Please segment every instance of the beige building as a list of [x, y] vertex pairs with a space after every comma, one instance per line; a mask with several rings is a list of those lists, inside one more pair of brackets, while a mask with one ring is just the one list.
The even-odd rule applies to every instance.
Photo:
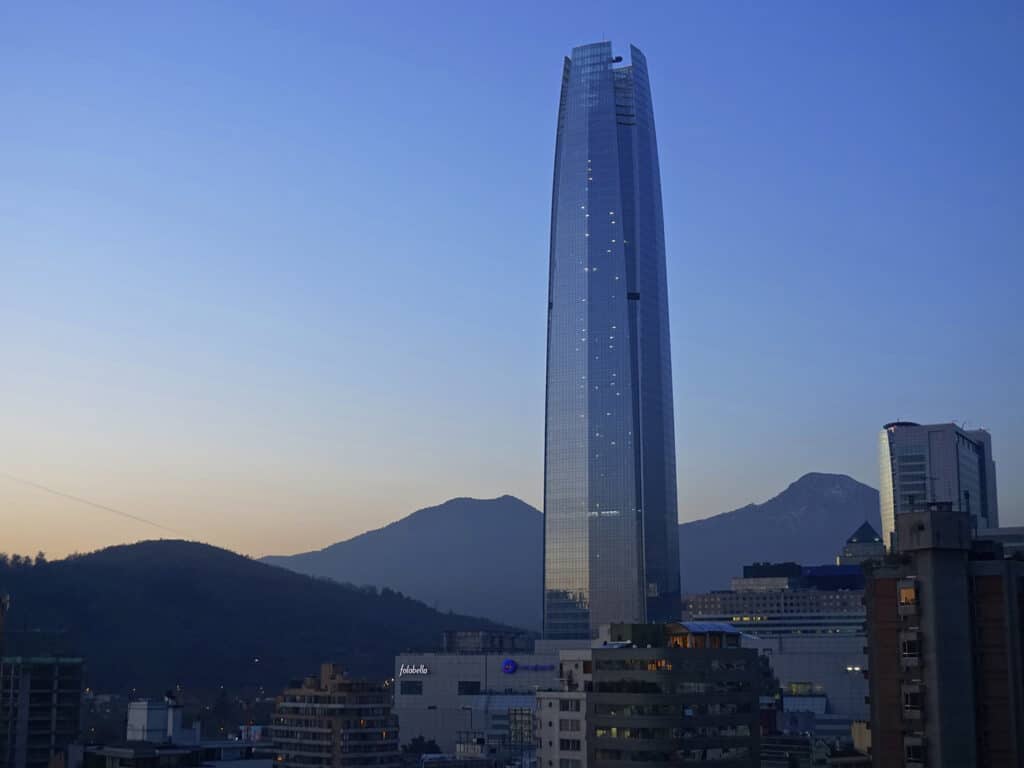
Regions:
[[306, 678], [300, 687], [286, 689], [278, 700], [270, 734], [277, 754], [276, 764], [282, 768], [346, 768], [350, 766], [371, 766], [375, 768], [390, 768], [399, 766], [398, 723], [391, 710], [390, 692], [383, 684], [348, 679], [337, 665], [323, 664], [319, 677]]

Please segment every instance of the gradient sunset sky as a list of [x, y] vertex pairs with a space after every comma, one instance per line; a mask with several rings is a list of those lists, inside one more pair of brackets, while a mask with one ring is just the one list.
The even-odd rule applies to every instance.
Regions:
[[[539, 507], [542, 498], [545, 319], [551, 177], [562, 58], [576, 45], [611, 38], [618, 52], [641, 46], [650, 64], [665, 199], [680, 485], [680, 519], [702, 517], [768, 498], [807, 471], [840, 472], [877, 487], [877, 431], [890, 419], [964, 422], [992, 430], [1003, 524], [1024, 524], [1024, 183], [1024, 7], [1019, 3], [628, 3], [383, 2], [7, 3], [0, 6], [0, 550], [58, 555], [156, 536], [182, 535], [257, 555], [319, 548], [453, 496], [514, 494]], [[159, 522], [174, 534], [17, 482], [10, 475]]]

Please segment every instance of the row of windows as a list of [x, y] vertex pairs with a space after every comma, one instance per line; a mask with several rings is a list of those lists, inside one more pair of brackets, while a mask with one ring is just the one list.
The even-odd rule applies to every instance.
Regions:
[[602, 681], [595, 684], [598, 693], [652, 693], [668, 695], [685, 694], [724, 694], [744, 692], [750, 690], [750, 682], [745, 680], [702, 682], [690, 681], [675, 682], [677, 681], [621, 680], [617, 681]]
[[[423, 681], [419, 680], [402, 680], [400, 683], [400, 693], [403, 695], [423, 695]], [[477, 695], [481, 693], [481, 685], [480, 681], [470, 681], [460, 680], [457, 684], [457, 695]]]
[[349, 694], [336, 695], [320, 694], [303, 695], [299, 694], [285, 694], [284, 703], [295, 704], [338, 705], [350, 706], [360, 704], [381, 704], [384, 700], [383, 694], [374, 693], [361, 695]]
[[715, 748], [689, 749], [670, 752], [651, 750], [636, 750], [628, 751], [617, 749], [601, 749], [596, 751], [596, 760], [623, 761], [661, 763], [677, 763], [681, 761], [706, 762], [743, 760], [749, 757], [749, 747], [717, 747]]
[[672, 717], [719, 716], [742, 714], [750, 714], [752, 705], [748, 702], [725, 702], [723, 703], [703, 703], [686, 705], [682, 704], [636, 704], [626, 705], [599, 703], [594, 705], [594, 713], [598, 715], [606, 715], [616, 717], [635, 717], [668, 716]]
[[605, 738], [631, 740], [655, 740], [735, 737], [749, 737], [751, 733], [749, 725], [743, 724], [733, 724], [725, 726], [673, 727], [635, 727], [599, 726], [594, 729], [594, 736], [598, 738]]
[[389, 725], [394, 718], [382, 713], [377, 717], [350, 719], [335, 718], [331, 720], [302, 720], [290, 718], [274, 718], [273, 723], [278, 731], [291, 733], [290, 728], [303, 730], [307, 734], [309, 729], [316, 729], [328, 731], [335, 727], [343, 729], [354, 728], [376, 728]]
[[[673, 662], [666, 659], [613, 659], [611, 660], [599, 660], [596, 667], [600, 671], [643, 671], [656, 672], [673, 670]], [[712, 659], [709, 664], [697, 663], [684, 663], [683, 671], [699, 672], [710, 666], [711, 671], [743, 671], [747, 669], [747, 661], [743, 659], [732, 660]]]
[[596, 662], [597, 671], [669, 671], [673, 669], [672, 662], [666, 659], [601, 659]]

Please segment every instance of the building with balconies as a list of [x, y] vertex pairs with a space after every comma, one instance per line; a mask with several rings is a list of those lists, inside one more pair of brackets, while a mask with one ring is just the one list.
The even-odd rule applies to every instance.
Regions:
[[396, 768], [400, 765], [398, 739], [398, 720], [392, 713], [390, 691], [382, 684], [353, 680], [345, 676], [340, 667], [332, 664], [323, 664], [319, 677], [311, 677], [286, 689], [278, 699], [271, 729], [271, 736], [276, 754], [276, 765], [282, 768], [347, 768], [351, 766], [371, 766], [375, 768]]
[[1006, 558], [999, 542], [972, 539], [972, 523], [967, 513], [948, 503], [934, 503], [909, 509], [895, 517], [897, 550], [880, 563], [867, 567], [867, 634], [873, 764], [877, 768], [923, 768], [927, 766], [1024, 766], [1024, 666], [1022, 662], [1021, 608], [1024, 603], [1024, 560]]
[[82, 658], [59, 656], [9, 656], [0, 658], [0, 768], [48, 768], [54, 758], [63, 758], [66, 748], [79, 736], [83, 662]]
[[560, 653], [560, 690], [538, 692], [537, 730], [539, 743], [538, 768], [594, 768], [629, 764], [714, 765], [726, 768], [759, 766], [759, 696], [766, 672], [756, 651], [741, 647], [741, 634], [729, 625], [703, 622], [663, 624], [616, 624], [602, 629], [599, 639], [592, 648], [564, 650]]

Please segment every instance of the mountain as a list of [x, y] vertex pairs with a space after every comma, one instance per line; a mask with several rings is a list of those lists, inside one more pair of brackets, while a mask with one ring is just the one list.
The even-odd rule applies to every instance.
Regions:
[[[438, 648], [443, 630], [490, 625], [489, 621], [438, 612], [423, 604], [392, 591], [360, 588], [297, 574], [206, 545], [182, 541], [162, 540], [108, 548], [91, 554], [38, 565], [14, 565], [0, 558], [0, 594], [9, 593], [13, 600], [7, 630], [33, 629], [64, 632], [60, 645], [85, 657], [88, 684], [104, 692], [132, 689], [155, 694], [177, 684], [197, 688], [261, 685], [274, 692], [290, 680], [315, 672], [323, 661], [340, 661], [355, 675], [390, 677], [395, 654], [408, 649]], [[47, 634], [13, 633], [10, 644], [45, 638]]]
[[741, 575], [743, 565], [758, 561], [792, 561], [807, 565], [830, 563], [851, 534], [866, 521], [880, 531], [879, 495], [876, 490], [845, 475], [810, 473], [800, 478], [775, 497], [761, 504], [751, 504], [736, 510], [679, 525], [682, 590], [685, 594], [728, 588], [730, 578]]
[[540, 604], [542, 592], [542, 516], [535, 508], [509, 495], [493, 499], [454, 498], [440, 505], [420, 510], [392, 524], [316, 551], [285, 557], [266, 557], [262, 561], [304, 573], [356, 584], [386, 585], [442, 609], [478, 616], [503, 616], [502, 622], [534, 630], [541, 625]]
[[[269, 558], [264, 561], [305, 573], [360, 584], [387, 585], [438, 607], [532, 629], [540, 628], [543, 519], [538, 510], [512, 496], [488, 500], [459, 498], [417, 512], [390, 525], [314, 552]], [[727, 588], [731, 577], [742, 573], [742, 566], [758, 560], [792, 560], [813, 565], [832, 560], [847, 538], [865, 519], [879, 528], [878, 492], [844, 475], [812, 473], [802, 477], [770, 501], [679, 526], [683, 591], [700, 591]]]

